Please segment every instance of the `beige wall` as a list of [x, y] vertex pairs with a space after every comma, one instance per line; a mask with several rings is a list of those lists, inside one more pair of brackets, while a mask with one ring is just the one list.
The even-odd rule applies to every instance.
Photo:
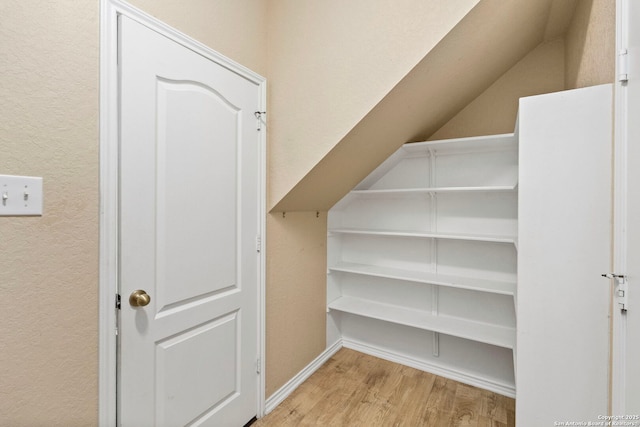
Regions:
[[44, 176], [44, 216], [40, 218], [0, 218], [0, 426], [42, 425], [59, 426], [95, 424], [97, 417], [97, 331], [98, 245], [98, 2], [19, 0], [3, 0], [0, 7], [0, 174]]
[[270, 208], [274, 205], [342, 139], [449, 31], [470, 10], [477, 4], [479, 0], [400, 0], [391, 2], [384, 0], [325, 0], [321, 1], [271, 0], [269, 4], [269, 45], [268, 68], [270, 104], [269, 111]]
[[266, 395], [269, 396], [307, 365], [326, 348], [326, 213], [306, 212], [288, 212], [286, 214], [278, 213], [268, 215], [267, 265], [268, 273], [266, 331], [267, 335], [266, 376]]
[[513, 132], [517, 114], [519, 98], [521, 97], [554, 92], [563, 90], [565, 73], [564, 66], [564, 39], [557, 39], [553, 41], [541, 44], [515, 65], [429, 138], [432, 140], [496, 134]]
[[613, 82], [615, 75], [615, 0], [579, 0], [571, 23], [566, 35], [566, 69], [565, 84], [568, 89], [584, 87]]
[[[533, 49], [545, 40], [553, 2], [549, 0], [512, 0], [507, 2], [499, 0], [482, 0], [467, 14], [359, 121], [335, 144], [274, 207], [274, 211], [313, 210], [327, 210], [389, 155], [407, 141], [424, 140], [442, 126]], [[556, 29], [562, 25], [553, 24]]]
[[554, 40], [541, 44], [501, 77], [491, 86], [430, 137], [431, 140], [512, 132], [517, 114], [518, 100], [521, 97], [613, 82], [615, 63], [615, 0], [577, 0], [568, 28]]

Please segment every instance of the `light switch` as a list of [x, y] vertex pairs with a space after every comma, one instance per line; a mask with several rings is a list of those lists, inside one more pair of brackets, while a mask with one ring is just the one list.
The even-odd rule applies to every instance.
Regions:
[[0, 216], [38, 216], [42, 215], [43, 207], [43, 179], [39, 177], [0, 175]]

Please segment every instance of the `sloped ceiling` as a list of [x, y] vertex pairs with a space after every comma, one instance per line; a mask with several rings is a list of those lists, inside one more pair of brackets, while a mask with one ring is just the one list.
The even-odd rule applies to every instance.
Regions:
[[498, 78], [540, 43], [563, 34], [569, 22], [576, 2], [568, 0], [481, 0], [441, 42], [437, 45], [323, 158], [273, 207], [272, 212], [293, 211], [325, 211], [329, 209], [383, 161], [404, 143], [426, 139], [493, 83]]

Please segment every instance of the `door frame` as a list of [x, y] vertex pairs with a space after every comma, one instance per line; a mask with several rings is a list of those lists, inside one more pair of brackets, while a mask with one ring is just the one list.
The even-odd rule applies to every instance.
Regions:
[[[628, 210], [627, 206], [628, 194], [627, 190], [628, 174], [627, 163], [629, 118], [628, 101], [630, 94], [626, 80], [632, 76], [625, 76], [629, 69], [622, 69], [621, 53], [629, 49], [629, 27], [638, 22], [632, 22], [632, 17], [629, 10], [629, 0], [616, 0], [616, 35], [615, 56], [614, 153], [614, 211], [613, 272], [626, 276], [628, 272], [627, 267], [627, 232], [626, 227]], [[627, 318], [618, 307], [614, 294], [613, 301], [612, 319], [610, 407], [611, 415], [626, 414], [627, 356]]]
[[[98, 420], [100, 426], [115, 426], [117, 421], [117, 323], [116, 296], [118, 292], [118, 249], [119, 151], [118, 40], [118, 16], [123, 15], [153, 30], [258, 85], [260, 89], [260, 111], [266, 111], [266, 79], [256, 73], [121, 0], [100, 0], [100, 100], [99, 104], [100, 188], [100, 212], [99, 297], [99, 373]], [[259, 210], [259, 233], [261, 241], [259, 250], [258, 321], [259, 372], [256, 413], [258, 417], [264, 416], [265, 400], [265, 306], [266, 190], [266, 128], [264, 122], [260, 133]]]
[[[627, 172], [626, 167], [627, 145], [626, 129], [627, 125], [627, 111], [626, 107], [627, 87], [619, 78], [620, 71], [620, 63], [618, 59], [618, 53], [627, 45], [628, 31], [627, 33], [628, 6], [626, 0], [616, 0], [616, 22], [614, 98], [614, 165], [613, 186], [614, 192], [613, 209], [614, 213], [613, 222], [613, 271], [618, 274], [626, 275], [626, 188]], [[612, 310], [610, 356], [610, 388], [609, 415], [624, 413], [625, 379], [625, 366], [626, 318], [618, 308], [612, 291]], [[615, 292], [615, 283], [611, 287]]]

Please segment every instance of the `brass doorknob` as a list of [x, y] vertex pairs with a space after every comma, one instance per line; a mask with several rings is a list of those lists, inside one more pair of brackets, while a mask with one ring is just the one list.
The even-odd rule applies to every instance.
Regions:
[[131, 307], [141, 307], [145, 306], [149, 304], [151, 299], [149, 295], [143, 290], [136, 290], [131, 293], [129, 300]]

